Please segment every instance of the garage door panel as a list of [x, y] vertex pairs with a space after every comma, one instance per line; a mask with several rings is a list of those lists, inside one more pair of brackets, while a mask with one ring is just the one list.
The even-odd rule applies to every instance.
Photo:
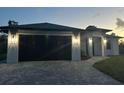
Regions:
[[53, 60], [71, 60], [71, 36], [49, 36], [41, 35], [43, 36], [37, 35], [20, 35], [19, 38], [19, 61], [38, 61], [42, 60], [40, 61]]

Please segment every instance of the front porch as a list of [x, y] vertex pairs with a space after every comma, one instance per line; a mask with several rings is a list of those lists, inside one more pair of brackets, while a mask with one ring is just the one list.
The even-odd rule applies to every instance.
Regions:
[[106, 56], [106, 44], [107, 40], [103, 37], [99, 37], [93, 36], [94, 37], [89, 37], [87, 41], [86, 40], [87, 44], [88, 48], [87, 46], [88, 49], [87, 50], [87, 55], [92, 57], [93, 56]]

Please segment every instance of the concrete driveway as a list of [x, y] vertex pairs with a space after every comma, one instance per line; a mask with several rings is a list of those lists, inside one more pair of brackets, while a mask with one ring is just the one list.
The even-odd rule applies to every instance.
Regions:
[[83, 85], [85, 84], [96, 85], [100, 84], [100, 85], [104, 84], [106, 85], [121, 84], [120, 82], [113, 79], [109, 76], [99, 71], [92, 67], [93, 64], [97, 61], [98, 61], [108, 58], [106, 57], [94, 57], [90, 59], [89, 60], [80, 62], [58, 61], [33, 62], [25, 62], [17, 64], [0, 64], [0, 84], [21, 84], [25, 85], [34, 84], [38, 84], [49, 85], [47, 84], [53, 85], [60, 84], [64, 85], [67, 84], [72, 85], [79, 84]]

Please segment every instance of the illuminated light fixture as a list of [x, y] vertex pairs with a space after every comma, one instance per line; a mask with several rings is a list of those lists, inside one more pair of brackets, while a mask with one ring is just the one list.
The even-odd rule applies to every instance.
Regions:
[[15, 29], [11, 29], [11, 33], [10, 31], [11, 35], [11, 43], [15, 44], [16, 42], [16, 36], [17, 30]]
[[18, 22], [13, 21], [9, 20], [8, 24], [10, 28], [11, 38], [11, 43], [13, 43], [13, 44], [17, 42], [16, 38], [17, 28]]
[[92, 42], [92, 38], [89, 38], [89, 42], [91, 45]]
[[78, 33], [74, 33], [74, 37], [73, 38], [72, 37], [74, 46], [78, 47], [76, 46], [78, 46], [80, 42], [79, 38]]
[[14, 43], [16, 42], [15, 38], [16, 39], [14, 34], [12, 34], [11, 39], [11, 43], [15, 44]]
[[12, 36], [13, 39], [15, 37], [13, 33]]
[[75, 36], [73, 39], [74, 44], [77, 45], [78, 41], [78, 40]]
[[76, 40], [78, 37], [78, 32], [76, 32], [74, 33]]
[[107, 43], [107, 39], [103, 38], [105, 39], [103, 40], [105, 44]]

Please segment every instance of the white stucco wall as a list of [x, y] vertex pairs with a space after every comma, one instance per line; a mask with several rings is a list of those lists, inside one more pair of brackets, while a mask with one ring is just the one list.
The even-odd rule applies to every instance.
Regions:
[[114, 38], [113, 41], [113, 55], [119, 55], [119, 49], [118, 38]]
[[106, 52], [107, 52], [106, 47], [107, 41], [105, 36], [104, 36], [101, 38], [102, 42], [101, 40], [102, 46], [102, 56], [106, 56], [107, 55]]
[[73, 33], [72, 38], [72, 61], [80, 61], [81, 59], [81, 50], [80, 45], [81, 47], [80, 42], [80, 33], [77, 34], [79, 35], [74, 35]]
[[118, 38], [108, 38], [110, 42], [111, 45], [111, 49], [107, 49], [107, 55], [119, 55], [119, 49]]
[[93, 43], [93, 38], [92, 37], [88, 37], [88, 55], [92, 57], [93, 55], [93, 44], [92, 41]]
[[17, 33], [13, 35], [9, 32], [8, 35], [8, 43], [7, 56], [7, 63], [17, 63], [18, 61], [18, 37], [19, 39], [18, 33]]

